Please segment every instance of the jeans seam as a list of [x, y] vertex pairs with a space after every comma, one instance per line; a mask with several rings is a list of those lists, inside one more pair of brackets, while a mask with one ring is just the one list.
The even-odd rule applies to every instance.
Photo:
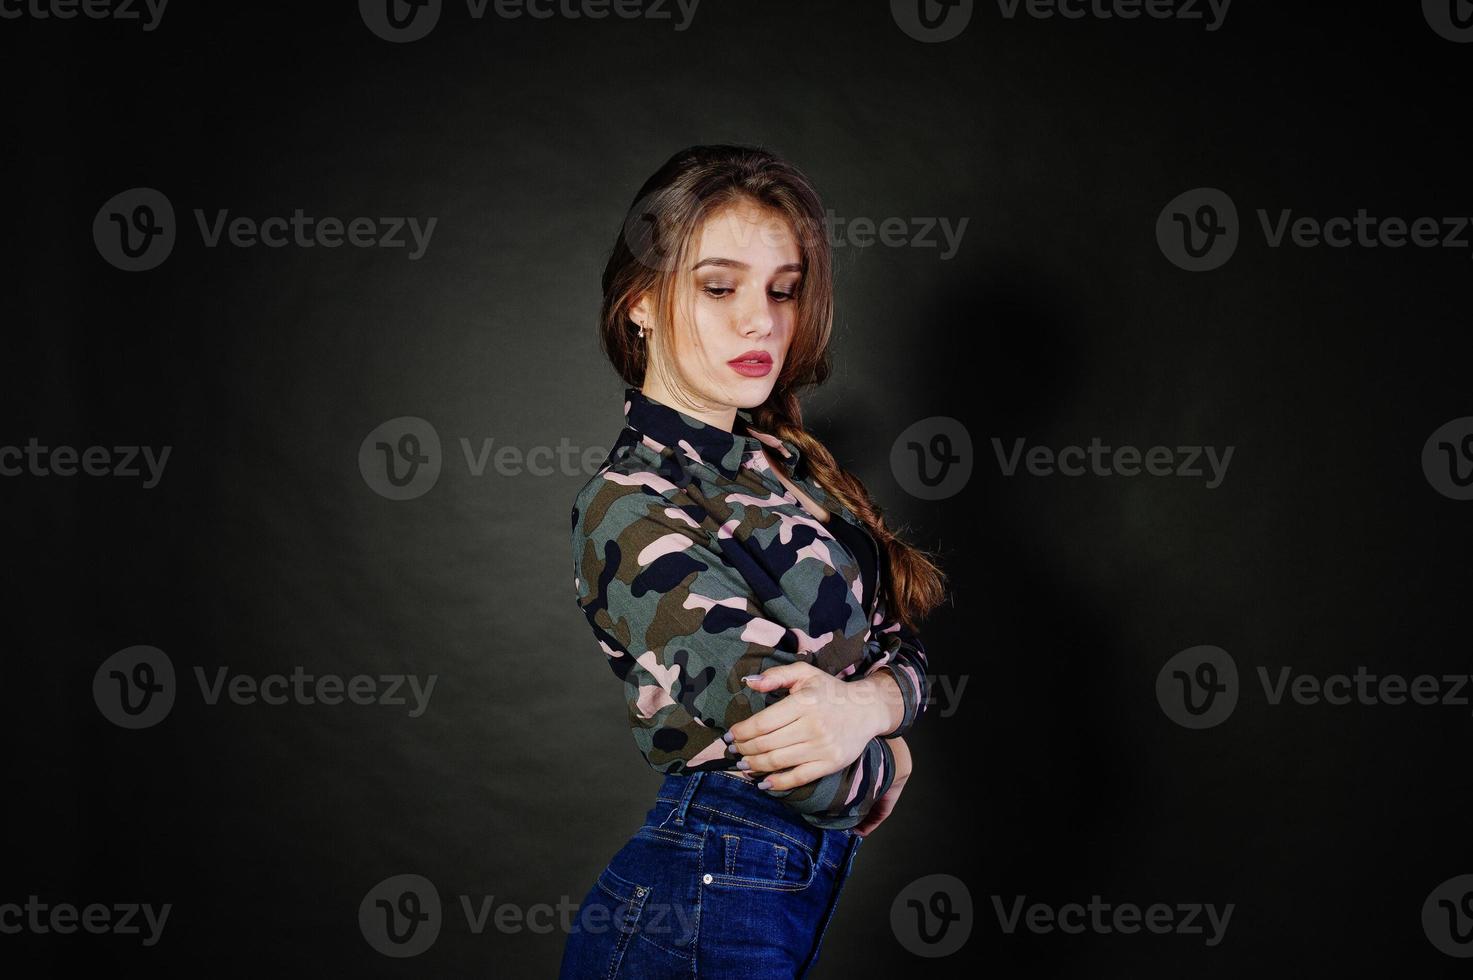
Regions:
[[791, 841], [798, 847], [806, 851], [810, 848], [803, 841], [784, 831], [760, 822], [725, 811], [710, 805], [694, 801], [689, 805], [693, 808], [703, 809], [741, 823], [779, 835]]
[[701, 846], [697, 853], [697, 861], [695, 895], [694, 934], [691, 944], [691, 977], [696, 978], [698, 974], [700, 931], [704, 900], [704, 888], [702, 884], [704, 876], [704, 867], [705, 843], [709, 828], [702, 826], [701, 831]]
[[702, 838], [698, 835], [665, 830], [659, 827], [647, 825], [636, 831], [636, 835], [647, 834], [657, 839], [688, 849], [699, 849], [702, 845]]
[[[631, 939], [635, 933], [649, 893], [648, 887], [638, 886], [639, 890], [633, 899], [618, 899], [624, 906], [624, 913], [617, 928], [619, 935], [615, 942], [615, 949], [611, 952], [606, 976], [607, 980], [613, 980], [619, 973]], [[600, 880], [600, 885], [606, 893], [613, 894]], [[621, 881], [628, 881], [619, 876], [613, 875]], [[632, 906], [633, 916], [629, 915]]]
[[652, 948], [663, 954], [679, 959], [693, 961], [694, 957], [693, 951], [685, 952], [674, 950], [657, 942], [641, 932], [634, 935], [634, 940], [641, 940], [646, 943]]
[[842, 871], [835, 867], [834, 890], [827, 907], [813, 947], [799, 974], [800, 980], [807, 977], [815, 964], [828, 928], [837, 909], [838, 903], [847, 880], [862, 837], [854, 834], [847, 849], [847, 855], [842, 864]]

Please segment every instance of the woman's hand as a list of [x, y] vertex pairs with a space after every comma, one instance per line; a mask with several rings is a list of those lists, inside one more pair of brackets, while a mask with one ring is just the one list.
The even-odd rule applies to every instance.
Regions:
[[902, 737], [888, 739], [896, 762], [896, 774], [887, 792], [873, 804], [859, 824], [852, 828], [854, 833], [864, 838], [889, 816], [899, 798], [910, 775], [912, 762], [909, 750]]
[[[733, 726], [724, 736], [732, 747], [753, 772], [771, 773], [760, 788], [782, 790], [800, 786], [846, 767], [861, 755], [870, 739], [893, 729], [893, 701], [899, 698], [897, 683], [888, 671], [846, 682], [810, 664], [794, 663], [775, 667], [745, 679], [753, 690], [768, 691], [787, 686], [788, 695]], [[894, 689], [894, 698], [885, 698], [879, 685], [887, 684]]]

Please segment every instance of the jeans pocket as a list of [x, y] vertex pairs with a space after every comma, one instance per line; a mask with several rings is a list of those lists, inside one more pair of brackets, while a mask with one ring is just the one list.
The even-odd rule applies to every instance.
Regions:
[[583, 899], [565, 945], [558, 976], [560, 980], [583, 980], [594, 977], [610, 978], [618, 975], [631, 940], [634, 936], [649, 893], [648, 887], [629, 880], [606, 866]]
[[713, 821], [706, 829], [702, 865], [704, 872], [701, 882], [707, 887], [730, 889], [764, 889], [778, 891], [803, 891], [814, 881], [818, 865], [811, 846], [791, 835], [756, 823], [736, 820]]
[[605, 897], [610, 908], [604, 925], [613, 938], [607, 976], [657, 977], [690, 975], [696, 940], [700, 858], [699, 836], [694, 836], [695, 844], [649, 833], [647, 827], [635, 833], [615, 855], [599, 877], [597, 890]]

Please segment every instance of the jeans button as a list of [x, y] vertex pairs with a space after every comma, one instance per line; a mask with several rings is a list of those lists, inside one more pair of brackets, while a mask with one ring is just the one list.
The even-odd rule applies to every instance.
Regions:
[[705, 884], [711, 884], [713, 880], [713, 876], [709, 873], [705, 873], [702, 879]]

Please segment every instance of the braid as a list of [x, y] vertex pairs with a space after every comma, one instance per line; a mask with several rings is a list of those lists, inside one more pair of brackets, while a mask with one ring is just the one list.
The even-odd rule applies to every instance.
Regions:
[[[876, 504], [861, 481], [841, 466], [825, 446], [802, 426], [801, 408], [794, 392], [789, 389], [781, 393], [775, 390], [765, 404], [753, 410], [753, 421], [758, 429], [797, 444], [818, 484], [863, 521], [881, 547], [886, 566], [882, 580], [891, 613], [914, 632], [919, 632], [919, 622], [944, 601], [946, 576], [928, 554], [903, 540], [885, 524], [880, 506]], [[773, 466], [782, 465], [769, 454]], [[784, 466], [784, 475], [791, 477]]]

